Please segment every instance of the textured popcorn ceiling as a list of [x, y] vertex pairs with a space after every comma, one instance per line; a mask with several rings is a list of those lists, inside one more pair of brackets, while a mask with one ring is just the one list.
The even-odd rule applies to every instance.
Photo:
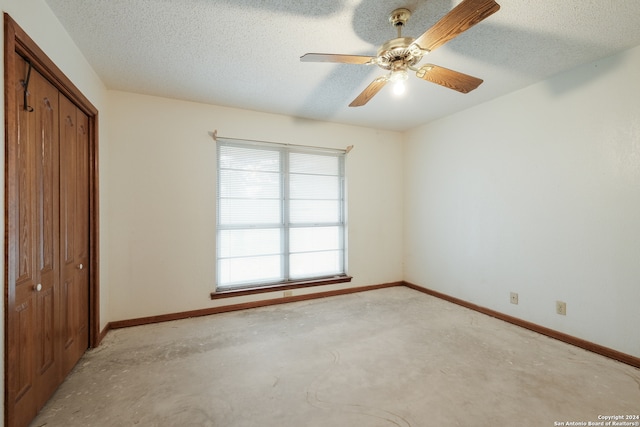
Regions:
[[398, 7], [406, 7], [414, 12], [402, 35], [416, 38], [457, 4], [457, 0], [125, 0], [45, 0], [109, 89], [119, 90], [314, 119], [396, 130], [405, 130], [519, 89], [575, 66], [640, 45], [640, 0], [497, 0], [501, 7], [498, 12], [424, 58], [422, 63], [429, 62], [485, 79], [476, 91], [465, 95], [410, 76], [407, 92], [401, 97], [394, 96], [390, 87], [385, 88], [365, 106], [351, 109], [348, 104], [375, 78], [386, 72], [374, 66], [322, 63], [301, 63], [299, 57], [306, 52], [375, 55], [379, 46], [397, 34], [388, 22], [388, 13]]

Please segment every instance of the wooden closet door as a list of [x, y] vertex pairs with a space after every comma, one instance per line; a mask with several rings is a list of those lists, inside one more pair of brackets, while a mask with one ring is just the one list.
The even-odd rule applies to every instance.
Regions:
[[60, 233], [61, 275], [60, 314], [62, 341], [62, 372], [64, 376], [70, 371], [87, 349], [89, 345], [88, 309], [89, 299], [88, 285], [89, 242], [88, 143], [88, 117], [64, 96], [60, 94]]
[[[10, 425], [26, 425], [47, 400], [60, 382], [60, 370], [57, 340], [58, 336], [59, 250], [59, 202], [58, 91], [36, 71], [31, 70], [27, 106], [34, 111], [25, 110], [23, 96], [16, 96], [18, 112], [18, 144], [8, 147], [9, 163], [16, 165], [16, 170], [9, 170], [7, 182], [8, 201], [8, 233], [9, 283], [7, 295], [7, 325], [8, 394], [7, 399]], [[16, 54], [17, 76], [26, 76], [28, 67], [25, 61]], [[14, 83], [17, 90], [22, 87], [19, 81]]]
[[[5, 255], [5, 423], [6, 427], [27, 426], [91, 344], [97, 345], [100, 339], [98, 307], [98, 261], [93, 252], [98, 247], [97, 214], [97, 110], [63, 73], [8, 15], [4, 13], [5, 81]], [[29, 61], [35, 65], [29, 73]]]

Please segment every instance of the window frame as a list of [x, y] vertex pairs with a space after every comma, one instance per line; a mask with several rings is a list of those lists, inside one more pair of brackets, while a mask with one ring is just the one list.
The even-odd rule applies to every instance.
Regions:
[[[347, 211], [346, 198], [346, 150], [273, 143], [225, 138], [218, 138], [216, 142], [216, 273], [215, 291], [211, 295], [212, 299], [230, 296], [251, 294], [270, 291], [284, 290], [347, 282], [351, 281], [351, 277], [347, 275], [347, 226], [346, 215]], [[243, 226], [221, 225], [221, 149], [225, 146], [279, 152], [280, 220], [276, 227], [281, 231], [281, 249], [279, 254], [283, 280], [271, 280], [267, 279], [228, 285], [220, 285], [221, 281], [221, 232], [227, 230], [250, 229], [261, 224]], [[289, 221], [290, 201], [291, 203], [289, 183], [292, 174], [289, 167], [291, 153], [297, 153], [328, 156], [337, 158], [339, 163], [339, 217], [337, 222], [323, 222], [300, 224], [293, 224]], [[311, 228], [328, 226], [339, 227], [340, 252], [341, 252], [339, 273], [298, 278], [291, 278], [290, 259], [292, 254], [290, 246], [289, 235], [290, 231], [295, 228], [307, 227]]]

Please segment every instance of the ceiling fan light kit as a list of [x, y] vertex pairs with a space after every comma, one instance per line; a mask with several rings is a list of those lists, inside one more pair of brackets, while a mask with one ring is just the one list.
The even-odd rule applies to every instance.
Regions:
[[499, 10], [500, 6], [493, 0], [464, 0], [423, 34], [416, 39], [409, 37], [402, 37], [402, 30], [411, 16], [411, 10], [404, 8], [395, 9], [389, 16], [389, 21], [393, 27], [397, 29], [397, 37], [386, 42], [379, 48], [376, 56], [307, 53], [300, 58], [302, 62], [327, 62], [375, 65], [390, 72], [386, 75], [377, 78], [364, 89], [349, 106], [355, 107], [364, 105], [372, 98], [389, 82], [394, 83], [394, 93], [403, 94], [409, 70], [416, 72], [416, 77], [466, 94], [478, 87], [484, 80], [432, 64], [426, 64], [418, 68], [416, 67], [425, 55], [447, 42]]
[[390, 82], [394, 83], [394, 93], [397, 95], [401, 95], [406, 91], [405, 81], [408, 80], [408, 72], [405, 70], [398, 70], [391, 73], [389, 77]]

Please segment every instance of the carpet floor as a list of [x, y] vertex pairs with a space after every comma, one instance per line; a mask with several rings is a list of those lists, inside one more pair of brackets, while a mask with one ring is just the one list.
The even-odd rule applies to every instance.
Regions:
[[99, 348], [88, 351], [31, 425], [36, 426], [161, 426], [352, 427], [487, 426], [525, 426], [595, 425], [609, 416], [640, 414], [640, 370], [405, 287], [397, 287], [110, 331]]

